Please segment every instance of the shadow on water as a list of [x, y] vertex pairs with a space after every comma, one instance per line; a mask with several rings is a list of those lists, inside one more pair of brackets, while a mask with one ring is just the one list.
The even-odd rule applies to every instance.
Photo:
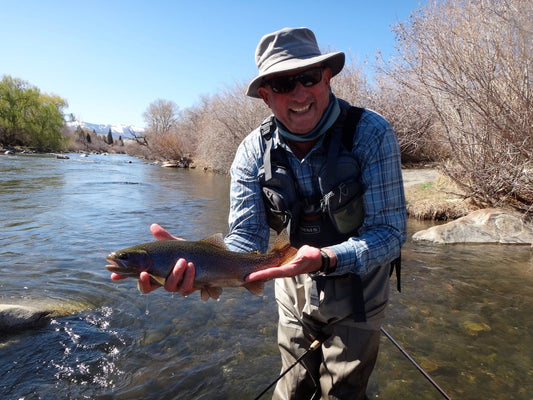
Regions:
[[[159, 290], [148, 295], [139, 295], [133, 279], [112, 283], [105, 268], [105, 256], [112, 250], [152, 239], [147, 227], [156, 221], [175, 234], [194, 241], [215, 232], [227, 232], [228, 178], [201, 172], [161, 168], [124, 156], [72, 156], [69, 161], [40, 156], [0, 156], [0, 198], [3, 220], [0, 231], [0, 303], [44, 305], [70, 311], [57, 314], [45, 327], [9, 335], [0, 334], [0, 396], [7, 399], [56, 399], [60, 398], [123, 399], [252, 399], [278, 375], [280, 366], [275, 340], [277, 315], [272, 283], [267, 284], [264, 296], [253, 296], [241, 288], [225, 289], [220, 301], [202, 302], [196, 293], [186, 298]], [[531, 315], [533, 259], [530, 248], [499, 246], [431, 246], [409, 241], [403, 250], [403, 293], [393, 292], [385, 328], [453, 399], [530, 399], [533, 347]], [[371, 398], [394, 399], [440, 399], [440, 395], [387, 339], [383, 338], [378, 364], [371, 383]], [[411, 233], [428, 225], [410, 221]]]

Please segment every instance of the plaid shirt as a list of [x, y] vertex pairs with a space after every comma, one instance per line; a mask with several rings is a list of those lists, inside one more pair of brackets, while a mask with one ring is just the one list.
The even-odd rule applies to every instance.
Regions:
[[[364, 274], [376, 267], [390, 262], [399, 256], [401, 247], [406, 242], [406, 215], [399, 147], [394, 131], [385, 119], [373, 111], [365, 110], [356, 129], [352, 153], [360, 165], [362, 184], [365, 189], [363, 194], [364, 222], [358, 231], [359, 235], [348, 239], [344, 242], [328, 247], [334, 251], [337, 257], [336, 276], [348, 273]], [[249, 252], [254, 250], [267, 251], [271, 229], [267, 225], [259, 177], [259, 171], [263, 164], [263, 143], [259, 127], [246, 137], [238, 148], [231, 170], [230, 210], [229, 221], [230, 230], [225, 240], [229, 248], [234, 251]], [[283, 147], [287, 152], [290, 165], [294, 173], [300, 193], [307, 197], [313, 197], [320, 193], [315, 172], [326, 162], [326, 155], [322, 149], [321, 139], [302, 161], [295, 157], [276, 130], [273, 135], [273, 145]], [[339, 99], [340, 106], [345, 108], [350, 105]]]

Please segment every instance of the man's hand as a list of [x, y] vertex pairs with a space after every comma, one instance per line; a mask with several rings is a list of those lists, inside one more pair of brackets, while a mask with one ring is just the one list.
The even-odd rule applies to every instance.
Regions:
[[322, 258], [320, 253], [320, 249], [312, 246], [304, 245], [298, 251], [293, 260], [281, 266], [267, 269], [251, 273], [246, 277], [246, 281], [249, 282], [258, 280], [261, 281], [265, 281], [277, 278], [290, 277], [306, 273], [313, 273], [320, 269], [322, 262]]
[[[177, 292], [185, 296], [186, 296], [192, 293], [197, 289], [193, 286], [195, 274], [194, 264], [192, 262], [188, 262], [184, 259], [180, 257], [177, 261], [170, 274], [167, 278], [164, 287], [168, 292]], [[146, 272], [141, 272], [138, 282], [138, 287], [140, 292], [146, 294], [160, 287], [160, 285], [152, 283], [150, 275]], [[172, 235], [158, 224], [152, 224], [150, 227], [150, 231], [157, 240], [184, 240]], [[112, 280], [118, 280], [125, 279], [126, 277], [112, 272], [111, 277]]]

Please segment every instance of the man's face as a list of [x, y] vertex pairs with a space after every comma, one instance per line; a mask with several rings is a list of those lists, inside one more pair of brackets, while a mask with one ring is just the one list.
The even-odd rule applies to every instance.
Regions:
[[[295, 134], [304, 134], [309, 132], [317, 125], [321, 118], [329, 103], [330, 84], [331, 72], [331, 68], [324, 68], [322, 74], [322, 79], [317, 83], [311, 86], [304, 86], [301, 82], [297, 81], [294, 89], [286, 93], [275, 93], [267, 83], [258, 89], [258, 93], [271, 110], [277, 119], [285, 125], [289, 131]], [[288, 73], [275, 75], [268, 78], [282, 77], [298, 75], [313, 68], [306, 68]]]

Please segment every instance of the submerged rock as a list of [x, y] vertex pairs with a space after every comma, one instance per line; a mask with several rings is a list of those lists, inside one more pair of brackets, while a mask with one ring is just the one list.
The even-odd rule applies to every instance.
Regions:
[[531, 245], [533, 242], [533, 223], [529, 223], [524, 221], [519, 214], [499, 209], [490, 208], [478, 210], [471, 213], [466, 216], [443, 225], [435, 226], [425, 230], [417, 232], [413, 235], [413, 240], [418, 241], [428, 241], [440, 244], [465, 243], [489, 243], [512, 244], [522, 244]]
[[10, 334], [25, 330], [38, 328], [46, 325], [54, 318], [66, 316], [88, 309], [89, 305], [81, 302], [66, 300], [57, 301], [46, 299], [42, 299], [28, 304], [0, 304], [0, 333], [6, 333]]
[[0, 304], [0, 332], [10, 333], [26, 329], [29, 329], [44, 326], [49, 322], [52, 313], [50, 310], [38, 309], [30, 306], [6, 304]]

